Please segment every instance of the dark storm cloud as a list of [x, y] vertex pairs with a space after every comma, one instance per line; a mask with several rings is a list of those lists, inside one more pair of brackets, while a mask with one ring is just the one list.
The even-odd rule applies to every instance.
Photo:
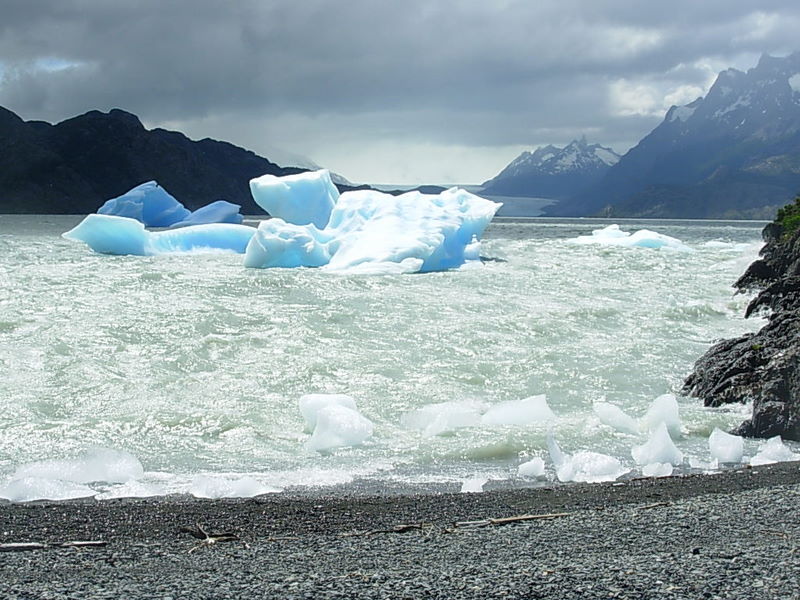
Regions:
[[[277, 121], [305, 119], [316, 126], [318, 136], [395, 136], [404, 142], [457, 144], [493, 147], [563, 142], [583, 132], [604, 143], [631, 144], [656, 123], [666, 97], [689, 101], [692, 92], [705, 90], [713, 70], [753, 61], [761, 52], [784, 53], [794, 50], [800, 10], [793, 1], [678, 1], [670, 3], [568, 0], [541, 2], [523, 0], [378, 2], [373, 0], [234, 1], [188, 0], [127, 3], [97, 0], [5, 1], [0, 22], [0, 103], [27, 117], [57, 120], [95, 108], [122, 107], [137, 113], [148, 123], [198, 123], [205, 119], [234, 124], [257, 122], [280, 141], [288, 135]], [[295, 134], [305, 143], [316, 146], [311, 130]]]

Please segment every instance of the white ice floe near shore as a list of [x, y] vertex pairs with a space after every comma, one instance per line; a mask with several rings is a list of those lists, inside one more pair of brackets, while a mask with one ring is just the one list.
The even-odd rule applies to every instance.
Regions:
[[646, 477], [668, 477], [672, 475], [674, 468], [672, 464], [668, 462], [664, 463], [660, 462], [655, 462], [642, 466], [642, 475]]
[[462, 481], [461, 493], [479, 493], [483, 491], [484, 486], [488, 481], [488, 479], [484, 477], [472, 477], [474, 478], [469, 478]]
[[682, 436], [681, 427], [681, 421], [679, 413], [679, 408], [676, 396], [672, 394], [663, 394], [655, 399], [642, 420], [642, 430], [651, 432], [658, 428], [661, 424], [665, 425], [671, 437], [678, 440]]
[[608, 402], [598, 401], [593, 404], [593, 411], [602, 423], [618, 431], [632, 435], [636, 435], [640, 433], [640, 429], [636, 420], [631, 417], [618, 407]]
[[721, 463], [741, 463], [744, 450], [744, 441], [742, 437], [733, 435], [725, 432], [715, 427], [709, 437], [708, 443], [710, 452], [712, 457]]
[[105, 254], [120, 255], [152, 256], [179, 253], [228, 252], [243, 254], [255, 231], [253, 227], [243, 225], [220, 223], [197, 225], [161, 231], [148, 231], [141, 222], [131, 218], [107, 215], [91, 214], [75, 227], [61, 235], [66, 239], [83, 242], [96, 252]]
[[800, 454], [792, 452], [783, 442], [780, 436], [776, 436], [769, 439], [760, 446], [757, 454], [750, 459], [750, 466], [757, 466], [779, 462], [794, 461], [800, 460]]
[[628, 471], [616, 457], [591, 451], [579, 451], [572, 455], [562, 452], [551, 432], [548, 436], [547, 443], [551, 458], [554, 464], [558, 480], [562, 482], [582, 482], [591, 483], [616, 480]]
[[519, 400], [502, 402], [489, 407], [481, 419], [481, 423], [485, 425], [516, 425], [520, 426], [546, 423], [556, 419], [555, 415], [547, 403], [545, 395], [538, 395]]
[[642, 445], [636, 446], [632, 449], [631, 454], [638, 465], [649, 465], [655, 463], [669, 463], [675, 466], [680, 466], [683, 462], [683, 454], [676, 446], [672, 440], [666, 424], [661, 422], [653, 431], [648, 441]]
[[595, 244], [609, 246], [636, 247], [658, 249], [662, 249], [686, 251], [691, 249], [678, 239], [667, 235], [644, 229], [632, 233], [624, 231], [615, 223], [602, 229], [593, 230], [591, 235], [574, 238], [573, 242], [579, 244]]
[[276, 493], [282, 491], [280, 488], [270, 487], [258, 481], [251, 476], [245, 476], [234, 474], [214, 474], [212, 475], [198, 475], [193, 479], [189, 493], [196, 497], [213, 499], [224, 498], [248, 498], [270, 493]]
[[543, 459], [539, 457], [534, 457], [532, 459], [520, 464], [517, 471], [519, 476], [530, 478], [539, 478], [545, 476], [545, 464]]
[[330, 403], [316, 411], [316, 423], [312, 434], [306, 445], [309, 450], [320, 452], [329, 452], [341, 448], [358, 446], [372, 436], [374, 427], [372, 422], [355, 409], [336, 403]]
[[404, 414], [401, 418], [401, 423], [405, 428], [422, 432], [423, 436], [428, 437], [440, 435], [459, 429], [480, 426], [483, 409], [485, 411], [485, 405], [477, 401], [453, 401], [441, 403], [431, 404]]

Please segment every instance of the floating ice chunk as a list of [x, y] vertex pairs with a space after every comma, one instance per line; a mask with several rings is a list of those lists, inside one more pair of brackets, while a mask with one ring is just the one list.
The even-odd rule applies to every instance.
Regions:
[[[264, 184], [282, 198], [278, 210], [267, 210], [280, 218], [263, 221], [246, 252], [245, 265], [249, 267], [270, 267], [323, 266], [329, 270], [360, 274], [423, 272], [456, 268], [479, 256], [480, 237], [500, 205], [456, 188], [434, 195], [412, 192], [395, 196], [372, 190], [346, 192], [340, 196], [330, 211], [318, 207], [313, 201], [307, 202], [300, 186], [292, 184], [282, 187], [278, 178]], [[308, 176], [306, 183], [320, 186], [322, 181]], [[251, 181], [255, 194], [259, 193], [260, 179]]]
[[154, 181], [150, 181], [137, 186], [120, 196], [107, 201], [97, 210], [98, 214], [133, 218], [148, 227], [166, 227], [188, 218], [191, 212]]
[[539, 423], [545, 423], [556, 419], [555, 415], [547, 403], [545, 395], [538, 395], [520, 400], [502, 402], [490, 407], [482, 417], [481, 422], [486, 425], [529, 425]]
[[545, 472], [545, 465], [543, 459], [539, 457], [535, 457], [530, 460], [518, 466], [518, 473], [520, 477], [537, 478], [544, 476]]
[[488, 481], [488, 479], [484, 477], [477, 477], [473, 478], [467, 479], [462, 482], [461, 493], [479, 493], [483, 491], [483, 487]]
[[722, 463], [741, 463], [744, 449], [744, 441], [742, 437], [727, 433], [715, 427], [709, 437], [708, 441], [710, 452], [712, 457]]
[[676, 250], [690, 250], [690, 248], [677, 239], [663, 234], [644, 229], [631, 233], [620, 230], [619, 225], [613, 224], [601, 229], [593, 230], [591, 236], [580, 236], [574, 239], [575, 244], [594, 244], [614, 246], [654, 248], [664, 248]]
[[634, 447], [631, 452], [633, 457], [637, 464], [642, 465], [647, 465], [653, 463], [669, 463], [675, 466], [681, 465], [683, 461], [683, 454], [674, 444], [665, 423], [661, 421], [653, 432], [649, 440], [643, 445]]
[[143, 474], [143, 467], [137, 458], [128, 452], [105, 448], [95, 448], [81, 456], [74, 459], [41, 461], [25, 464], [18, 467], [12, 475], [12, 479], [34, 478], [39, 479], [59, 480], [80, 483], [104, 482], [109, 483], [123, 483], [140, 478]]
[[706, 472], [715, 471], [719, 469], [719, 461], [716, 457], [709, 461], [704, 461], [698, 458], [690, 457], [689, 460], [689, 465], [692, 469], [696, 469], [701, 470]]
[[670, 463], [653, 462], [642, 467], [642, 474], [646, 477], [667, 477], [672, 475], [673, 471], [673, 465]]
[[189, 491], [193, 496], [200, 498], [248, 498], [270, 493], [276, 493], [282, 491], [281, 489], [267, 486], [248, 476], [218, 475], [199, 475], [193, 479]]
[[212, 224], [191, 226], [173, 230], [151, 232], [146, 230], [143, 224], [131, 218], [106, 215], [90, 214], [71, 230], [61, 235], [65, 238], [86, 243], [94, 251], [105, 254], [146, 256], [175, 253], [200, 252], [217, 252], [222, 251], [243, 253], [256, 230], [250, 226], [230, 224]]
[[564, 453], [560, 448], [551, 432], [548, 436], [548, 448], [553, 462], [556, 468], [556, 474], [559, 481], [566, 482], [582, 482], [593, 483], [607, 481], [613, 481], [628, 472], [617, 458], [607, 455], [591, 451], [579, 451], [573, 455]]
[[299, 398], [299, 408], [305, 422], [305, 430], [308, 432], [313, 432], [317, 424], [317, 415], [323, 408], [334, 405], [342, 406], [357, 411], [356, 402], [352, 397], [344, 394], [307, 394]]
[[793, 453], [783, 442], [780, 436], [776, 436], [769, 439], [761, 445], [757, 454], [750, 459], [750, 466], [757, 466], [779, 462], [794, 461], [800, 460], [800, 454]]
[[593, 405], [593, 410], [602, 423], [622, 432], [635, 435], [639, 433], [639, 428], [636, 421], [615, 405], [605, 402], [595, 402]]
[[457, 429], [476, 426], [481, 423], [481, 412], [485, 406], [481, 403], [476, 401], [468, 401], [458, 402], [454, 401], [428, 405], [416, 410], [404, 414], [401, 419], [402, 425], [408, 429], [420, 430], [425, 437], [430, 437], [453, 431]]
[[261, 222], [246, 250], [244, 262], [244, 267], [267, 268], [275, 268], [318, 267], [328, 264], [330, 257], [328, 244], [322, 241], [323, 237], [314, 225], [300, 226], [287, 223], [281, 219], [275, 218]]
[[658, 427], [660, 423], [664, 423], [672, 437], [677, 439], [681, 437], [681, 422], [679, 414], [679, 408], [676, 397], [671, 394], [665, 394], [656, 398], [651, 405], [643, 419], [643, 425], [645, 430], [653, 431]]
[[91, 214], [86, 217], [74, 228], [62, 234], [64, 238], [74, 241], [84, 242], [95, 252], [106, 254], [144, 256], [150, 235], [140, 221], [127, 217], [96, 214]]
[[332, 181], [328, 170], [321, 170], [280, 177], [266, 175], [250, 180], [251, 193], [256, 203], [270, 215], [281, 219], [287, 223], [298, 225], [312, 224], [321, 229], [327, 225], [333, 208], [339, 197], [338, 190]]
[[336, 404], [330, 404], [316, 412], [316, 425], [313, 433], [307, 444], [308, 449], [322, 452], [344, 447], [356, 446], [361, 444], [373, 434], [373, 425], [371, 421], [352, 408]]
[[240, 210], [241, 206], [222, 200], [217, 200], [192, 212], [189, 216], [182, 220], [172, 224], [169, 228], [177, 228], [195, 225], [221, 223], [241, 224], [243, 220]]
[[38, 500], [50, 500], [55, 501], [95, 496], [96, 492], [87, 486], [73, 482], [56, 479], [33, 477], [23, 477], [17, 479], [13, 479], [0, 487], [0, 498], [15, 502], [26, 502]]

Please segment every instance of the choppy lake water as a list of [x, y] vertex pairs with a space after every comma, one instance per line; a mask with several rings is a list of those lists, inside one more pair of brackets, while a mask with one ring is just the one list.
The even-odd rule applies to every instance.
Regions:
[[[694, 362], [715, 340], [758, 329], [760, 320], [741, 318], [748, 298], [734, 295], [731, 285], [758, 253], [762, 222], [616, 221], [628, 232], [645, 227], [676, 237], [692, 248], [690, 252], [581, 245], [569, 241], [611, 221], [542, 219], [496, 222], [488, 228], [481, 253], [492, 260], [456, 271], [398, 276], [342, 276], [311, 269], [243, 269], [241, 256], [228, 254], [125, 257], [103, 256], [59, 236], [79, 218], [0, 216], [0, 489], [25, 464], [50, 460], [51, 471], [65, 468], [96, 447], [124, 451], [140, 461], [145, 473], [124, 484], [95, 483], [90, 486], [103, 497], [192, 491], [200, 495], [236, 495], [238, 491], [333, 485], [364, 477], [375, 484], [459, 483], [470, 478], [488, 479], [487, 487], [517, 481], [517, 465], [532, 456], [543, 456], [552, 479], [545, 438], [551, 428], [564, 451], [593, 450], [617, 457], [637, 475], [630, 448], [646, 439], [612, 430], [594, 417], [592, 402], [605, 399], [638, 419], [658, 395], [677, 391]], [[558, 420], [546, 426], [472, 426], [432, 437], [403, 426], [403, 414], [436, 402], [474, 400], [489, 405], [544, 393]], [[307, 393], [340, 393], [354, 396], [360, 411], [375, 424], [374, 436], [363, 445], [322, 455], [308, 450], [297, 398]], [[746, 417], [747, 407], [707, 410], [696, 400], [680, 398], [682, 437], [677, 443], [687, 460], [708, 461], [707, 437], [715, 426], [730, 428]], [[757, 444], [748, 441], [745, 454], [753, 455]], [[100, 452], [91, 461], [115, 460]]]

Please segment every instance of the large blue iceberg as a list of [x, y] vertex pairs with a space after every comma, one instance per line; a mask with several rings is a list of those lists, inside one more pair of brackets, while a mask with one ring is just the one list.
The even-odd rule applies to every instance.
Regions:
[[372, 190], [345, 192], [340, 197], [325, 170], [282, 178], [266, 176], [251, 181], [251, 191], [256, 202], [275, 218], [262, 222], [247, 248], [244, 263], [246, 267], [324, 267], [330, 270], [365, 273], [427, 272], [457, 268], [469, 260], [479, 260], [480, 237], [501, 205], [454, 187], [436, 195], [413, 192], [395, 196]]
[[137, 186], [120, 196], [106, 201], [98, 210], [98, 214], [132, 218], [142, 223], [147, 227], [181, 227], [193, 225], [213, 223], [229, 223], [240, 224], [243, 219], [239, 213], [240, 206], [223, 200], [219, 200], [192, 212], [154, 181], [150, 181]]
[[94, 251], [105, 254], [150, 256], [154, 255], [195, 252], [228, 252], [243, 253], [255, 232], [255, 228], [244, 225], [219, 223], [198, 225], [162, 231], [148, 231], [140, 221], [132, 218], [109, 215], [90, 214], [76, 227], [61, 235], [67, 239], [84, 242]]
[[[180, 228], [151, 232], [138, 219], [111, 215], [90, 215], [63, 237], [84, 242], [97, 252], [112, 254], [153, 255], [179, 252], [218, 251], [222, 250], [243, 253], [245, 267], [318, 267], [339, 272], [381, 274], [438, 271], [455, 268], [480, 258], [480, 237], [501, 205], [454, 187], [439, 194], [408, 193], [396, 196], [372, 190], [339, 193], [326, 170], [280, 178], [267, 175], [250, 181], [251, 191], [256, 202], [273, 217], [260, 223], [258, 229], [238, 224], [223, 223], [192, 225], [198, 212], [178, 222]], [[216, 217], [232, 216], [232, 205], [209, 205], [206, 209]], [[142, 193], [147, 195], [165, 192], [151, 182]], [[142, 205], [162, 214], [172, 210], [164, 204], [160, 212], [144, 201]]]

